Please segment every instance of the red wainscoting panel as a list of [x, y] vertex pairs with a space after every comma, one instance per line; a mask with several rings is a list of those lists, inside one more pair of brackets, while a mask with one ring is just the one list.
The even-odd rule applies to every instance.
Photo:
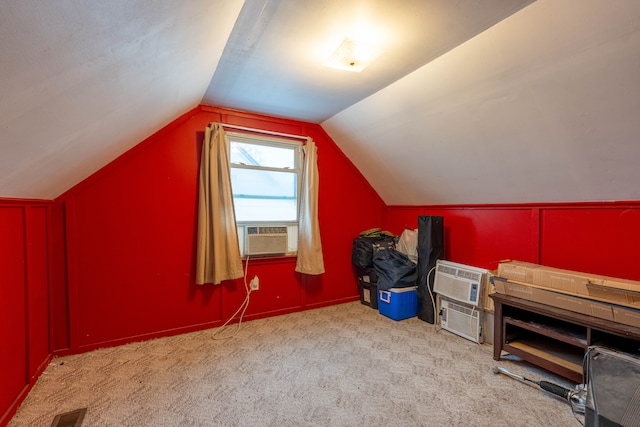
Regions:
[[70, 326], [77, 329], [78, 347], [107, 342], [219, 320], [220, 316], [220, 288], [211, 286], [196, 287], [193, 282], [195, 251], [198, 161], [202, 140], [196, 133], [204, 129], [209, 119], [192, 117], [144, 147], [136, 150], [116, 167], [73, 193], [73, 216], [68, 216], [67, 227], [73, 229], [72, 240], [68, 242], [70, 256], [70, 292], [75, 292], [70, 319], [77, 318]]
[[640, 263], [640, 252], [636, 249], [640, 238], [640, 201], [624, 202], [563, 203], [527, 205], [503, 205], [471, 206], [467, 205], [441, 206], [391, 206], [387, 225], [393, 233], [399, 233], [407, 225], [411, 226], [418, 215], [440, 215], [444, 217], [445, 231], [445, 256], [448, 260], [495, 270], [500, 260], [507, 259], [527, 261], [555, 267], [636, 280], [640, 280], [640, 272], [637, 268]]
[[406, 229], [414, 230], [418, 228], [418, 216], [424, 215], [424, 209], [417, 207], [396, 207], [391, 209], [388, 216], [387, 227], [388, 231], [396, 235], [400, 235]]
[[6, 425], [50, 359], [49, 338], [50, 323], [49, 316], [49, 294], [48, 259], [49, 251], [48, 228], [50, 202], [43, 202], [12, 199], [0, 199], [0, 273], [2, 277], [0, 283], [0, 361], [0, 426]]
[[[270, 312], [283, 313], [300, 309], [300, 301], [301, 285], [295, 281], [295, 258], [284, 258], [274, 259], [254, 258], [248, 260], [248, 268], [244, 263], [247, 273], [247, 286], [254, 276], [259, 276], [259, 290], [251, 293], [250, 302], [245, 314], [245, 318], [250, 319]], [[222, 319], [226, 321], [235, 313], [242, 304], [247, 294], [243, 280], [228, 281], [222, 285]]]
[[451, 261], [491, 269], [496, 269], [500, 260], [515, 259], [537, 263], [538, 255], [539, 212], [537, 207], [513, 205], [495, 206], [462, 206], [428, 206], [418, 207], [396, 206], [390, 207], [388, 227], [395, 234], [399, 234], [406, 228], [417, 229], [417, 217], [421, 215], [442, 216], [444, 220], [445, 231], [445, 258]]
[[640, 204], [614, 204], [566, 206], [541, 210], [541, 263], [555, 267], [636, 280], [640, 280], [640, 252], [638, 248], [640, 241]]
[[[245, 318], [250, 319], [358, 299], [357, 285], [350, 265], [351, 239], [367, 227], [380, 226], [387, 208], [382, 201], [319, 125], [305, 123], [210, 107], [202, 106], [184, 115], [57, 199], [53, 217], [57, 235], [65, 236], [66, 264], [67, 322], [53, 325], [57, 352], [74, 352], [141, 339], [221, 325], [236, 310], [246, 295], [241, 279], [218, 285], [194, 285], [196, 221], [199, 165], [204, 128], [211, 122], [215, 121], [270, 131], [311, 136], [317, 144], [320, 174], [319, 219], [325, 258], [325, 274], [314, 278], [304, 278], [295, 273], [295, 259], [250, 260], [248, 277], [260, 276], [260, 290], [252, 294]], [[65, 299], [56, 294], [54, 311], [56, 319], [64, 321]], [[65, 286], [56, 282], [56, 291], [65, 291]], [[55, 278], [64, 278], [63, 272], [56, 270]]]
[[0, 388], [0, 422], [2, 415], [9, 409], [28, 383], [27, 379], [26, 326], [26, 291], [25, 268], [25, 249], [24, 240], [25, 236], [24, 207], [10, 207], [0, 206], [0, 263], [0, 271], [2, 275], [2, 285], [0, 303], [0, 341], [2, 348], [0, 352], [0, 369], [2, 380]]
[[33, 381], [43, 368], [42, 364], [46, 362], [50, 353], [49, 342], [49, 292], [48, 249], [48, 207], [30, 207], [27, 211], [27, 258], [29, 267], [27, 280], [28, 284], [28, 331], [29, 371], [30, 381]]
[[445, 258], [451, 261], [491, 269], [496, 269], [500, 261], [507, 258], [536, 262], [538, 249], [538, 210], [530, 206], [512, 206], [489, 207], [449, 206], [430, 206], [418, 207], [398, 206], [390, 207], [388, 226], [389, 230], [398, 236], [405, 228], [416, 229], [418, 215], [443, 216], [445, 229]]
[[302, 305], [306, 307], [322, 306], [329, 302], [353, 299], [358, 293], [357, 281], [352, 271], [351, 254], [353, 238], [358, 236], [360, 232], [369, 228], [383, 226], [386, 207], [377, 194], [330, 138], [320, 127], [308, 126], [305, 133], [313, 138], [318, 148], [318, 168], [320, 173], [319, 218], [325, 265], [325, 274], [318, 276], [297, 276], [302, 287]]
[[435, 207], [425, 209], [425, 215], [443, 216], [445, 228], [445, 252], [447, 260], [490, 269], [496, 269], [500, 260], [512, 258], [525, 261], [536, 262], [537, 242], [532, 240], [533, 231], [537, 226], [536, 217], [530, 208], [507, 207], [493, 208], [448, 208], [440, 209]]
[[51, 335], [51, 349], [66, 349], [70, 348], [69, 324], [69, 311], [68, 300], [66, 230], [65, 222], [66, 220], [66, 203], [60, 203], [51, 207], [51, 232], [50, 234], [52, 242], [51, 263], [51, 290], [50, 299], [51, 323], [50, 327]]

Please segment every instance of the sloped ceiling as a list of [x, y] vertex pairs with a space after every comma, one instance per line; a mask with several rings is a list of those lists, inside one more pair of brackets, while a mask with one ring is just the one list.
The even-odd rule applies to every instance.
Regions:
[[640, 199], [640, 43], [640, 1], [564, 1], [540, 0], [397, 82], [327, 120], [322, 124], [388, 204], [429, 204], [630, 200]]
[[[640, 199], [637, 188], [640, 126], [640, 3], [635, 0], [486, 0], [436, 0], [360, 1], [330, 0], [191, 0], [183, 3], [170, 0], [113, 0], [108, 2], [11, 0], [0, 2], [0, 197], [52, 199], [183, 113], [201, 103], [320, 123], [388, 204], [501, 203]], [[365, 36], [385, 50], [381, 57], [361, 73], [338, 72], [320, 64], [344, 37], [373, 25], [374, 31]]]
[[54, 198], [182, 114], [199, 104], [216, 67], [243, 3], [239, 0], [195, 0], [183, 1], [113, 0], [105, 1], [59, 0], [48, 2], [33, 0], [3, 0], [0, 7], [0, 197], [49, 199]]
[[[284, 0], [255, 0], [246, 2], [203, 100], [205, 104], [228, 107], [319, 123], [417, 69], [516, 12], [533, 0], [398, 0], [324, 0], [306, 1]], [[382, 55], [361, 73], [347, 72], [326, 67], [322, 65], [345, 37], [383, 50]]]

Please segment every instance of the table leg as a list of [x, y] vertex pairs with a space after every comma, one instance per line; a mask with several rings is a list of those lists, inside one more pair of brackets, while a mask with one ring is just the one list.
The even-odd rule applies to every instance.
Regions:
[[494, 331], [493, 354], [493, 360], [500, 360], [501, 353], [504, 340], [503, 322], [502, 309], [502, 302], [494, 302]]

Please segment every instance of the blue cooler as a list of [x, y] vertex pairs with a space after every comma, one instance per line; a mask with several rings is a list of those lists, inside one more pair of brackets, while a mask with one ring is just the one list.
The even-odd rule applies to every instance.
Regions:
[[378, 309], [380, 313], [394, 320], [401, 320], [417, 316], [418, 312], [418, 308], [417, 287], [407, 287], [403, 288], [392, 288], [388, 290], [378, 290]]

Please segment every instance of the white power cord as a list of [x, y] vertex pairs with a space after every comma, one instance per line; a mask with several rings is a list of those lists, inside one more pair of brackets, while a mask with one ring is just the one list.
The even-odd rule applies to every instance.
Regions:
[[[243, 278], [243, 282], [245, 287], [246, 294], [245, 298], [239, 307], [233, 315], [221, 326], [213, 333], [212, 339], [217, 340], [221, 340], [228, 339], [233, 337], [239, 332], [243, 317], [248, 306], [249, 305], [250, 297], [252, 290], [247, 283], [247, 274], [249, 262], [249, 257], [247, 255], [245, 263], [245, 269]], [[224, 329], [236, 316], [242, 309], [236, 330], [230, 335], [219, 337], [218, 336]]]

